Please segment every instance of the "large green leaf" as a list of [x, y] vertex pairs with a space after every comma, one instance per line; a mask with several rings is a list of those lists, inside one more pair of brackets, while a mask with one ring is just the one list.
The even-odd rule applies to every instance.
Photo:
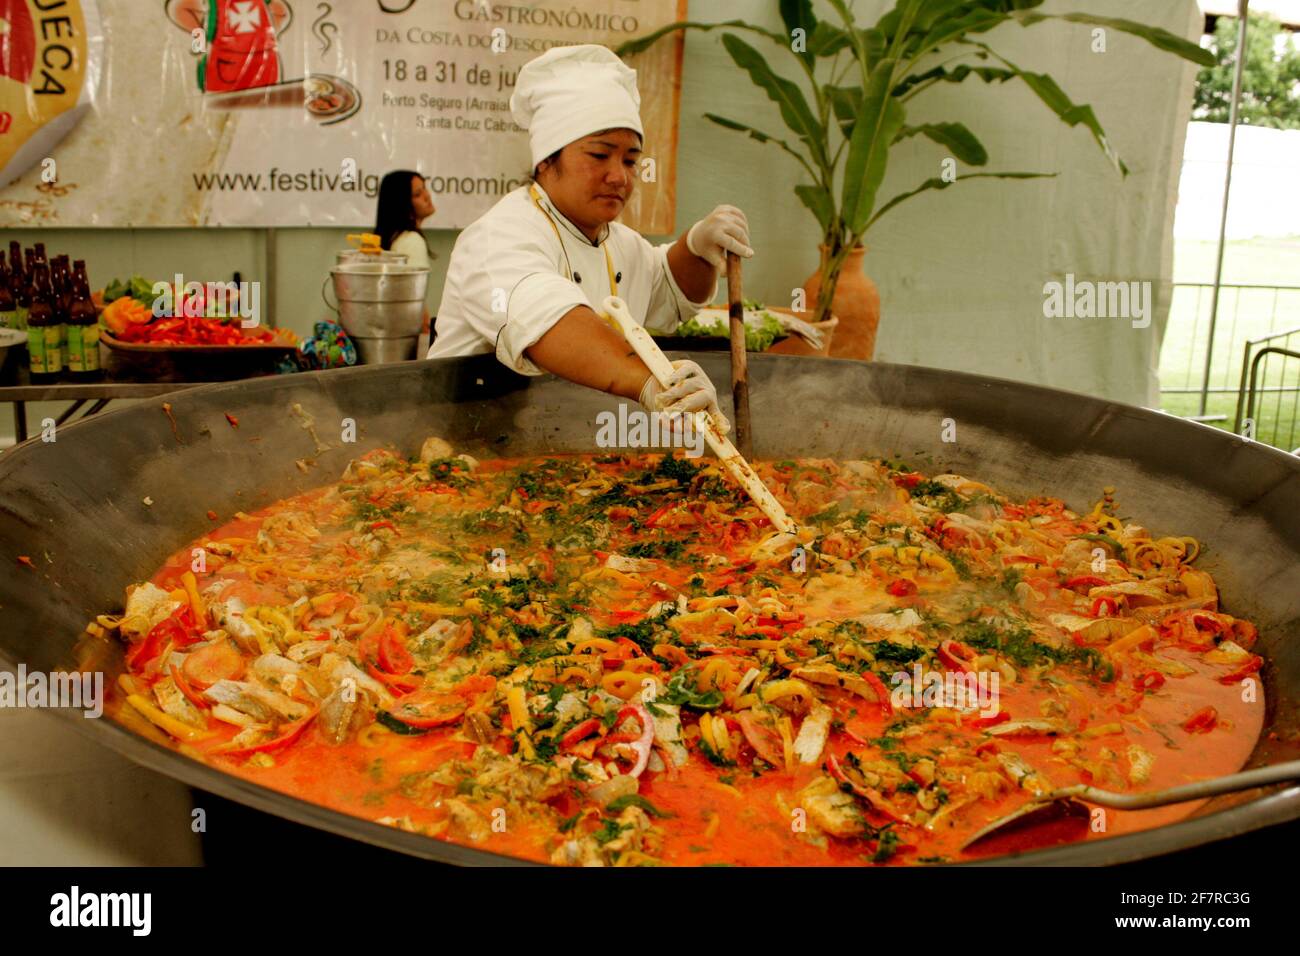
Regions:
[[860, 87], [852, 87], [828, 85], [823, 88], [831, 105], [834, 115], [839, 122], [845, 137], [851, 137], [853, 129], [862, 108], [862, 91]]
[[885, 56], [888, 46], [888, 40], [882, 32], [874, 28], [857, 30], [857, 35], [862, 53], [865, 57], [865, 62], [869, 71]]
[[852, 236], [860, 235], [866, 226], [887, 167], [888, 152], [905, 120], [905, 111], [898, 99], [889, 94], [894, 82], [895, 59], [887, 58], [880, 61], [871, 72], [864, 94], [862, 110], [849, 143], [844, 175], [842, 213], [845, 225]]
[[992, 50], [987, 45], [968, 40], [993, 55], [1012, 71], [1064, 122], [1071, 126], [1084, 125], [1092, 134], [1094, 139], [1107, 157], [1124, 176], [1128, 175], [1128, 169], [1112, 146], [1092, 108], [1087, 105], [1075, 104], [1053, 78], [1047, 75], [1023, 70]]
[[704, 31], [726, 28], [747, 31], [767, 38], [788, 48], [791, 40], [787, 35], [755, 26], [740, 19], [722, 22], [712, 23], [693, 21], [682, 21], [668, 25], [643, 36], [628, 41], [613, 49], [617, 56], [623, 57], [643, 52], [664, 36], [675, 31], [693, 29]]
[[901, 203], [921, 193], [931, 190], [943, 190], [954, 184], [965, 180], [979, 178], [1023, 179], [1038, 178], [1053, 178], [1056, 173], [1006, 172], [993, 172], [989, 173], [973, 173], [964, 175], [953, 181], [937, 178], [928, 179], [918, 187], [898, 195], [881, 206], [869, 220], [868, 228], [888, 212]]
[[979, 8], [975, 8], [958, 16], [939, 21], [926, 33], [910, 41], [906, 49], [906, 57], [913, 61], [928, 53], [969, 33], [982, 33], [987, 32], [1007, 21], [1009, 17], [1005, 14]]
[[850, 39], [844, 30], [835, 27], [825, 21], [818, 21], [809, 40], [808, 49], [817, 57], [829, 57], [841, 51], [850, 44]]
[[967, 127], [959, 123], [935, 123], [916, 126], [904, 126], [899, 134], [896, 141], [920, 134], [949, 149], [958, 160], [969, 165], [980, 166], [987, 164], [988, 156], [982, 144]]
[[1045, 20], [1054, 19], [1105, 27], [1139, 37], [1159, 49], [1172, 53], [1203, 66], [1212, 67], [1216, 64], [1214, 55], [1197, 44], [1160, 28], [1121, 18], [1102, 17], [1083, 13], [1070, 13], [1057, 15], [1024, 12], [1015, 14], [1011, 17], [1026, 27]]
[[835, 214], [833, 200], [829, 192], [824, 187], [800, 184], [794, 187], [795, 193], [801, 200], [813, 213], [824, 232], [828, 231]]
[[812, 39], [818, 22], [813, 12], [811, 0], [780, 0], [779, 7], [786, 33], [793, 40], [794, 30], [803, 30], [806, 50], [797, 54], [810, 64], [815, 63], [816, 55], [813, 49]]
[[815, 175], [814, 171], [809, 165], [805, 157], [787, 142], [750, 126], [712, 113], [705, 113], [704, 117], [714, 123], [725, 128], [735, 131], [743, 132], [760, 143], [772, 142], [797, 159], [811, 174]]
[[965, 64], [960, 64], [950, 70], [943, 66], [939, 66], [918, 74], [913, 74], [900, 81], [893, 90], [894, 96], [902, 96], [914, 87], [931, 80], [958, 83], [962, 82], [971, 75], [976, 75], [986, 83], [1003, 82], [1016, 77], [1015, 71], [996, 67], [984, 67]]
[[754, 48], [734, 34], [723, 34], [723, 44], [735, 63], [748, 73], [753, 83], [763, 89], [778, 106], [784, 123], [806, 144], [818, 167], [826, 166], [826, 131], [810, 108], [802, 92], [795, 83], [773, 71], [766, 59]]
[[906, 15], [909, 20], [909, 34], [925, 34], [941, 20], [964, 15], [972, 0], [924, 0], [918, 5], [915, 0], [898, 0], [896, 6], [881, 17], [875, 26], [891, 40], [895, 37]]

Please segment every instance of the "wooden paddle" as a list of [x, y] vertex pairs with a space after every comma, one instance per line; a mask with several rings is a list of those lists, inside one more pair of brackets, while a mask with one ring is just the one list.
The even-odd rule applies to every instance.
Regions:
[[747, 366], [747, 355], [742, 288], [741, 259], [735, 253], [726, 252], [729, 312], [731, 371], [735, 429], [735, 443], [741, 454], [747, 460], [753, 457]]
[[[798, 527], [744, 457], [728, 439], [718, 431], [712, 417], [706, 410], [693, 412], [693, 422], [728, 473], [735, 479], [769, 519], [777, 532], [793, 534]], [[610, 295], [602, 304], [603, 313], [612, 321], [661, 385], [665, 384], [674, 371], [673, 366], [647, 331], [635, 321], [622, 299]]]

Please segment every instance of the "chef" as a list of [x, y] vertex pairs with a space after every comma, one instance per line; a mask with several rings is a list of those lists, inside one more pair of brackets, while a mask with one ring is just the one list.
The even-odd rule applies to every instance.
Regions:
[[696, 362], [680, 361], [664, 389], [623, 338], [594, 308], [609, 295], [620, 295], [636, 318], [650, 331], [670, 332], [712, 299], [727, 252], [752, 257], [746, 217], [739, 209], [721, 204], [673, 243], [656, 246], [616, 219], [632, 194], [642, 154], [643, 136], [635, 72], [603, 45], [554, 48], [526, 64], [519, 72], [511, 104], [514, 119], [528, 131], [534, 181], [510, 193], [461, 233], [452, 252], [429, 359], [494, 352], [502, 363], [524, 375], [551, 373], [673, 415], [708, 409], [724, 432], [729, 427], [718, 409], [716, 389]]

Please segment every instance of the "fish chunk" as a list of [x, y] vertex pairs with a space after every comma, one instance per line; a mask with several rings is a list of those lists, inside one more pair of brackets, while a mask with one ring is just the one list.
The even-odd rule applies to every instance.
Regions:
[[687, 762], [689, 755], [687, 748], [682, 742], [682, 726], [680, 718], [680, 706], [653, 702], [653, 707], [650, 711], [653, 719], [654, 729], [654, 742], [668, 757], [674, 766], [682, 766]]
[[130, 639], [137, 639], [146, 635], [155, 626], [170, 615], [181, 603], [171, 599], [168, 593], [152, 583], [145, 583], [132, 590], [127, 600], [124, 615], [120, 624], [121, 634]]
[[319, 725], [322, 729], [326, 739], [335, 744], [341, 744], [349, 737], [352, 726], [353, 718], [358, 708], [358, 694], [346, 694], [343, 688], [339, 686], [321, 704]]
[[860, 809], [852, 796], [842, 791], [834, 779], [828, 776], [820, 776], [799, 793], [799, 806], [805, 810], [808, 819], [819, 828], [832, 836], [847, 837], [863, 835], [865, 820]]
[[806, 765], [815, 764], [820, 758], [827, 739], [833, 712], [830, 708], [819, 702], [812, 705], [809, 715], [803, 720], [793, 745], [794, 752], [799, 762]]
[[203, 691], [205, 697], [215, 703], [223, 704], [260, 720], [268, 720], [277, 715], [290, 720], [296, 720], [307, 715], [311, 711], [308, 706], [285, 695], [250, 682], [227, 680], [222, 679]]
[[477, 843], [485, 841], [490, 836], [490, 828], [481, 816], [464, 802], [453, 798], [448, 798], [445, 803], [450, 813], [451, 827], [452, 832]]

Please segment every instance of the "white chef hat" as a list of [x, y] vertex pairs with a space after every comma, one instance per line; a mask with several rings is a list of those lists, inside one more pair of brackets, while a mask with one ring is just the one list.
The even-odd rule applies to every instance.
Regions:
[[639, 110], [640, 97], [636, 84], [636, 71], [628, 67], [609, 49], [601, 45], [587, 44], [554, 48], [528, 62], [520, 69], [510, 104], [515, 123], [528, 130], [533, 167], [563, 147], [583, 137], [605, 129], [629, 128], [644, 136]]

